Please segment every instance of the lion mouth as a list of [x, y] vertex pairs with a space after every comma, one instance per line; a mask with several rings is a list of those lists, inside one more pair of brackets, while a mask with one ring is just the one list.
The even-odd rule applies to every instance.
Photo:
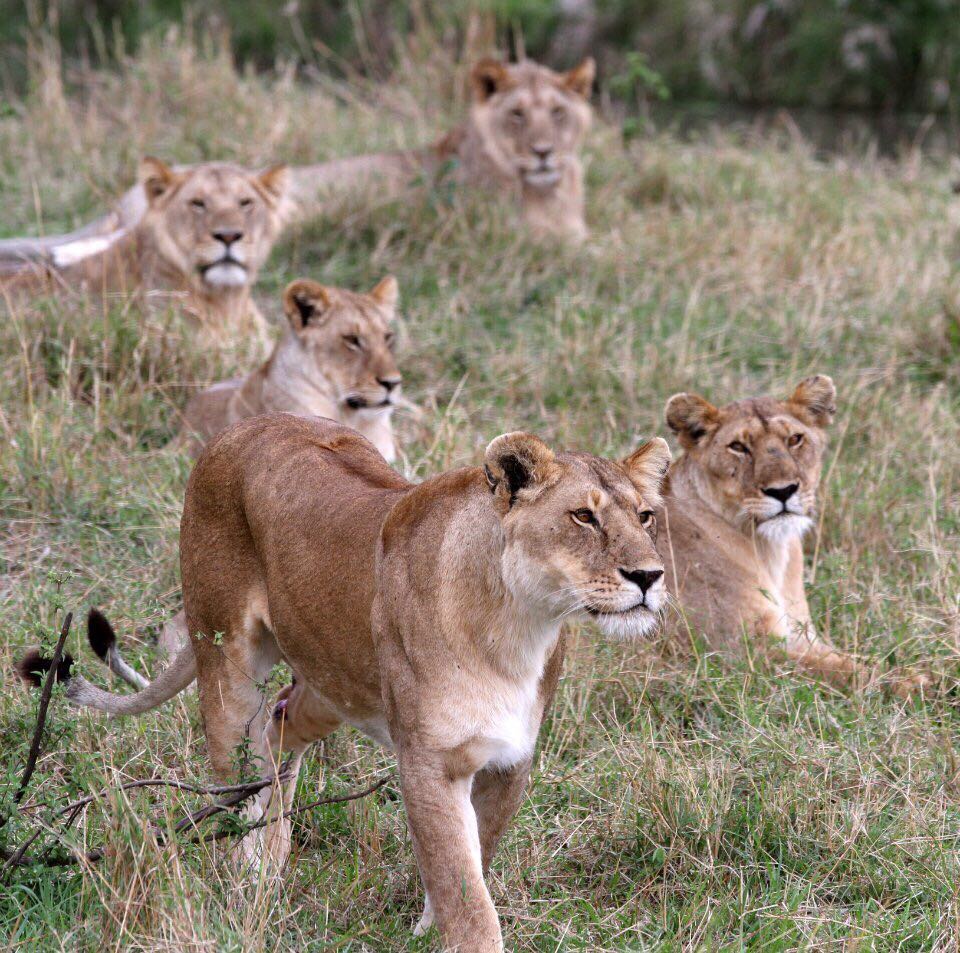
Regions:
[[655, 611], [645, 602], [638, 602], [627, 608], [620, 610], [604, 610], [594, 607], [588, 607], [587, 612], [606, 636], [619, 639], [630, 639], [644, 636], [654, 631], [658, 626], [659, 613]]
[[556, 185], [560, 179], [560, 170], [550, 167], [539, 167], [531, 170], [525, 170], [523, 173], [524, 182], [529, 185], [535, 188], [548, 188]]
[[247, 279], [247, 267], [237, 259], [228, 255], [210, 263], [199, 265], [197, 269], [205, 283], [216, 286], [236, 286], [245, 284]]
[[372, 402], [359, 395], [350, 395], [343, 401], [348, 408], [355, 410], [366, 409], [381, 409], [394, 406], [394, 402], [390, 396], [386, 397], [381, 400], [376, 402]]
[[645, 601], [640, 601], [626, 608], [617, 610], [613, 609], [603, 609], [593, 606], [586, 606], [586, 612], [594, 618], [605, 616], [613, 617], [624, 616], [639, 611], [653, 614], [653, 611]]

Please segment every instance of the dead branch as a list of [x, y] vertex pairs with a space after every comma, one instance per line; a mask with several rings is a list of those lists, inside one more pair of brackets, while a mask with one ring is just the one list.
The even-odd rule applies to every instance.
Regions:
[[[45, 822], [36, 822], [36, 828], [14, 851], [0, 846], [0, 858], [4, 863], [4, 872], [23, 866], [62, 867], [99, 861], [106, 855], [102, 848], [56, 856], [37, 857], [27, 853], [30, 848], [45, 832], [59, 838], [68, 830], [85, 807], [114, 790], [126, 791], [152, 787], [164, 787], [191, 793], [221, 797], [220, 801], [205, 806], [180, 819], [173, 827], [174, 835], [190, 828], [197, 829], [202, 822], [215, 815], [232, 809], [267, 786], [288, 781], [292, 775], [285, 764], [278, 773], [251, 782], [206, 787], [170, 779], [152, 778], [124, 783], [114, 788], [108, 788], [68, 803], [55, 812], [53, 819], [69, 815], [61, 831], [52, 830]], [[52, 691], [72, 622], [72, 613], [67, 613], [42, 688], [36, 724], [24, 771], [12, 800], [18, 805], [27, 791], [39, 759]], [[384, 785], [393, 775], [389, 774], [363, 790], [345, 795], [323, 798], [283, 813], [282, 818], [288, 818], [323, 805], [351, 801], [366, 797]], [[272, 822], [276, 818], [263, 818], [238, 830], [223, 830], [195, 837], [188, 843], [207, 843], [233, 836], [241, 837]], [[158, 844], [167, 843], [167, 833], [155, 824], [150, 827]], [[35, 806], [20, 807], [20, 815], [28, 814]], [[0, 829], [10, 819], [12, 812], [0, 819]]]
[[[231, 796], [218, 804], [207, 806], [180, 820], [173, 828], [177, 834], [190, 827], [196, 827], [203, 821], [216, 814], [229, 810], [264, 787], [285, 779], [282, 773], [247, 784], [205, 789], [179, 782], [165, 782], [161, 779], [148, 779], [144, 782], [130, 782], [125, 788], [152, 786], [165, 783], [170, 787], [191, 789], [197, 793], [210, 793], [226, 789], [233, 792]], [[6, 871], [21, 866], [61, 867], [97, 862], [106, 855], [103, 849], [42, 858], [28, 855], [27, 850], [46, 829], [41, 828], [32, 833], [24, 843], [13, 852], [0, 847], [0, 859], [4, 860]], [[386, 784], [394, 776], [391, 772], [363, 790], [344, 795], [322, 798], [282, 813], [283, 818], [289, 818], [324, 805], [353, 801], [368, 796]], [[241, 838], [250, 832], [266, 826], [276, 819], [263, 818], [238, 830], [221, 830], [193, 838], [187, 843], [208, 843], [235, 836]], [[154, 825], [152, 831], [159, 845], [167, 842], [166, 833]], [[57, 816], [77, 808], [78, 802], [74, 802], [60, 811]], [[90, 802], [95, 796], [80, 800], [82, 805]]]
[[[61, 632], [53, 653], [50, 666], [43, 684], [39, 705], [36, 724], [24, 771], [18, 788], [13, 797], [14, 804], [19, 804], [27, 789], [35, 769], [39, 757], [49, 704], [63, 650], [72, 622], [72, 613], [66, 613]], [[9, 814], [0, 819], [0, 827], [4, 826], [10, 818]]]

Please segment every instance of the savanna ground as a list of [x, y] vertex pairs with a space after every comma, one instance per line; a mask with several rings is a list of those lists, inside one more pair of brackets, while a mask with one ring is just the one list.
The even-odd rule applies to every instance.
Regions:
[[[425, 414], [398, 416], [403, 471], [415, 478], [476, 461], [489, 438], [508, 429], [528, 428], [556, 444], [619, 455], [644, 434], [663, 433], [662, 408], [670, 393], [693, 388], [718, 401], [787, 388], [812, 371], [832, 374], [840, 395], [817, 535], [809, 541], [808, 585], [816, 619], [835, 642], [876, 662], [929, 665], [940, 677], [940, 690], [916, 703], [824, 687], [756, 654], [741, 662], [654, 645], [603, 644], [590, 626], [577, 627], [560, 694], [544, 732], [533, 787], [499, 853], [491, 883], [509, 946], [517, 950], [955, 948], [960, 940], [957, 849], [960, 832], [960, 717], [952, 691], [960, 649], [960, 353], [950, 167], [910, 151], [888, 161], [870, 155], [820, 160], [800, 141], [716, 133], [691, 143], [653, 132], [625, 147], [614, 121], [598, 121], [587, 146], [590, 242], [579, 250], [534, 245], [512, 230], [512, 213], [480, 194], [416, 189], [399, 201], [374, 197], [335, 209], [276, 248], [256, 293], [274, 321], [281, 287], [298, 274], [362, 289], [392, 271], [403, 293], [401, 361], [407, 394]], [[247, 343], [201, 353], [174, 313], [144, 314], [123, 300], [86, 301], [67, 294], [11, 308], [0, 326], [0, 545], [0, 768], [5, 810], [23, 765], [37, 704], [9, 674], [23, 645], [52, 641], [64, 611], [99, 605], [115, 620], [136, 664], [157, 672], [156, 631], [179, 606], [176, 534], [189, 461], [164, 446], [192, 389], [251, 366]], [[439, 42], [410, 41], [388, 86], [238, 74], [225, 53], [171, 36], [148, 45], [116, 73], [75, 74], [64, 94], [53, 48], [37, 58], [35, 91], [0, 118], [0, 189], [5, 234], [67, 229], [103, 209], [147, 151], [179, 162], [224, 157], [255, 166], [281, 156], [293, 162], [428, 141], [461, 113], [464, 74]], [[198, 798], [153, 790], [100, 798], [71, 828], [72, 843], [110, 848], [106, 861], [84, 868], [6, 872], [0, 888], [0, 937], [15, 950], [428, 950], [436, 941], [409, 938], [422, 901], [395, 781], [367, 799], [313, 810], [299, 819], [294, 859], [283, 888], [261, 883], [239, 898], [222, 846], [157, 846], [145, 824], [198, 806]], [[189, 692], [150, 716], [120, 722], [70, 711], [56, 692], [42, 762], [19, 816], [0, 835], [14, 846], [59, 803], [126, 780], [156, 776], [208, 779], [195, 697]], [[298, 800], [357, 790], [391, 766], [390, 758], [347, 729], [316, 749], [301, 777]], [[70, 644], [87, 676], [110, 683], [85, 649], [78, 624]]]

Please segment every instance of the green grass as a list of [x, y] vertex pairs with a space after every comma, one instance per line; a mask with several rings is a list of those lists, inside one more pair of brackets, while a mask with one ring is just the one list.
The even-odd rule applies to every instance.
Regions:
[[[878, 661], [927, 664], [952, 684], [960, 642], [960, 312], [948, 170], [915, 153], [887, 163], [865, 155], [822, 162], [796, 142], [717, 135], [690, 143], [655, 134], [624, 149], [616, 125], [599, 121], [587, 145], [591, 240], [580, 249], [533, 245], [511, 229], [511, 212], [468, 192], [353, 203], [291, 236], [274, 252], [256, 293], [267, 314], [279, 321], [279, 289], [297, 274], [360, 288], [394, 272], [403, 292], [401, 364], [423, 418], [398, 417], [404, 471], [416, 478], [477, 460], [488, 439], [508, 429], [531, 428], [553, 444], [621, 454], [641, 435], [664, 432], [661, 409], [670, 393], [693, 388], [718, 401], [787, 388], [812, 371], [835, 377], [840, 407], [824, 484], [822, 532], [810, 544], [807, 581], [818, 626], [841, 646]], [[491, 882], [509, 946], [518, 950], [951, 949], [960, 937], [957, 848], [960, 831], [960, 716], [949, 692], [912, 703], [830, 689], [758, 655], [740, 661], [663, 645], [607, 645], [587, 626], [572, 630], [573, 647], [529, 795], [501, 848]], [[202, 353], [176, 314], [143, 314], [123, 301], [87, 302], [66, 293], [50, 301], [12, 304], [0, 325], [0, 670], [0, 806], [6, 807], [25, 757], [37, 703], [8, 674], [23, 645], [52, 640], [64, 613], [99, 604], [117, 622], [132, 659], [151, 672], [159, 665], [152, 638], [179, 605], [176, 534], [189, 461], [165, 446], [187, 395], [198, 386], [251, 366], [246, 342]], [[434, 941], [410, 939], [421, 896], [395, 782], [363, 801], [313, 810], [298, 826], [296, 851], [284, 885], [249, 887], [242, 903], [220, 847], [156, 846], [142, 824], [197, 806], [196, 798], [151, 790], [106, 797], [71, 828], [77, 843], [109, 846], [108, 859], [85, 870], [20, 870], [0, 887], [0, 933], [15, 950], [430, 950]], [[236, 74], [226, 57], [175, 41], [146, 47], [116, 75], [84, 74], [65, 92], [54, 73], [0, 119], [0, 188], [8, 234], [71, 227], [129, 182], [137, 154], [150, 151], [178, 161], [217, 156], [257, 166], [278, 155], [297, 161], [428, 140], [457, 115], [460, 73], [440, 46], [410, 46], [390, 87], [346, 87]], [[55, 696], [45, 751], [25, 804], [36, 819], [73, 796], [156, 774], [201, 782], [208, 778], [195, 696], [188, 692], [154, 714], [123, 722], [76, 714]], [[299, 800], [360, 788], [392, 761], [355, 733], [344, 731], [317, 747], [300, 782]], [[88, 678], [109, 682], [81, 647], [79, 625], [70, 642]], [[7, 845], [21, 842], [31, 824], [17, 817], [0, 832]]]

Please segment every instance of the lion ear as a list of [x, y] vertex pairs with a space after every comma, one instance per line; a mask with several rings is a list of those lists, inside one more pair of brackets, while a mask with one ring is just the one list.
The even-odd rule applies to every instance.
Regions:
[[139, 181], [143, 187], [149, 204], [152, 204], [169, 191], [180, 181], [181, 177], [168, 165], [161, 160], [148, 155], [141, 160], [138, 176]]
[[652, 506], [660, 505], [662, 484], [672, 460], [672, 454], [666, 441], [659, 437], [655, 437], [641, 445], [622, 461], [622, 466], [647, 503]]
[[508, 80], [508, 69], [505, 63], [491, 59], [484, 59], [475, 65], [471, 74], [471, 80], [475, 100], [481, 104], [506, 87]]
[[815, 375], [802, 380], [786, 402], [793, 406], [801, 417], [807, 417], [817, 426], [823, 428], [831, 423], [836, 412], [836, 388], [831, 378], [826, 375]]
[[289, 175], [287, 166], [282, 164], [273, 166], [256, 176], [257, 183], [267, 194], [275, 199], [280, 199], [285, 196], [289, 185]]
[[705, 436], [715, 431], [719, 423], [719, 410], [699, 395], [688, 393], [681, 393], [673, 396], [668, 400], [665, 410], [666, 423], [673, 432], [677, 434], [683, 447], [688, 449], [694, 446]]
[[296, 333], [309, 326], [314, 326], [320, 323], [331, 304], [331, 299], [328, 291], [325, 287], [310, 279], [297, 279], [288, 285], [283, 294], [283, 309], [292, 328]]
[[391, 275], [386, 275], [370, 292], [370, 296], [374, 298], [380, 305], [391, 311], [395, 311], [399, 298], [399, 288], [398, 283], [395, 277]]
[[496, 437], [487, 447], [484, 459], [484, 471], [492, 493], [509, 509], [514, 503], [521, 492], [535, 490], [545, 482], [549, 475], [555, 456], [548, 446], [536, 436], [523, 432], [512, 432]]
[[585, 99], [589, 99], [593, 86], [596, 71], [595, 62], [592, 57], [586, 57], [581, 63], [563, 75], [563, 84], [568, 90]]

